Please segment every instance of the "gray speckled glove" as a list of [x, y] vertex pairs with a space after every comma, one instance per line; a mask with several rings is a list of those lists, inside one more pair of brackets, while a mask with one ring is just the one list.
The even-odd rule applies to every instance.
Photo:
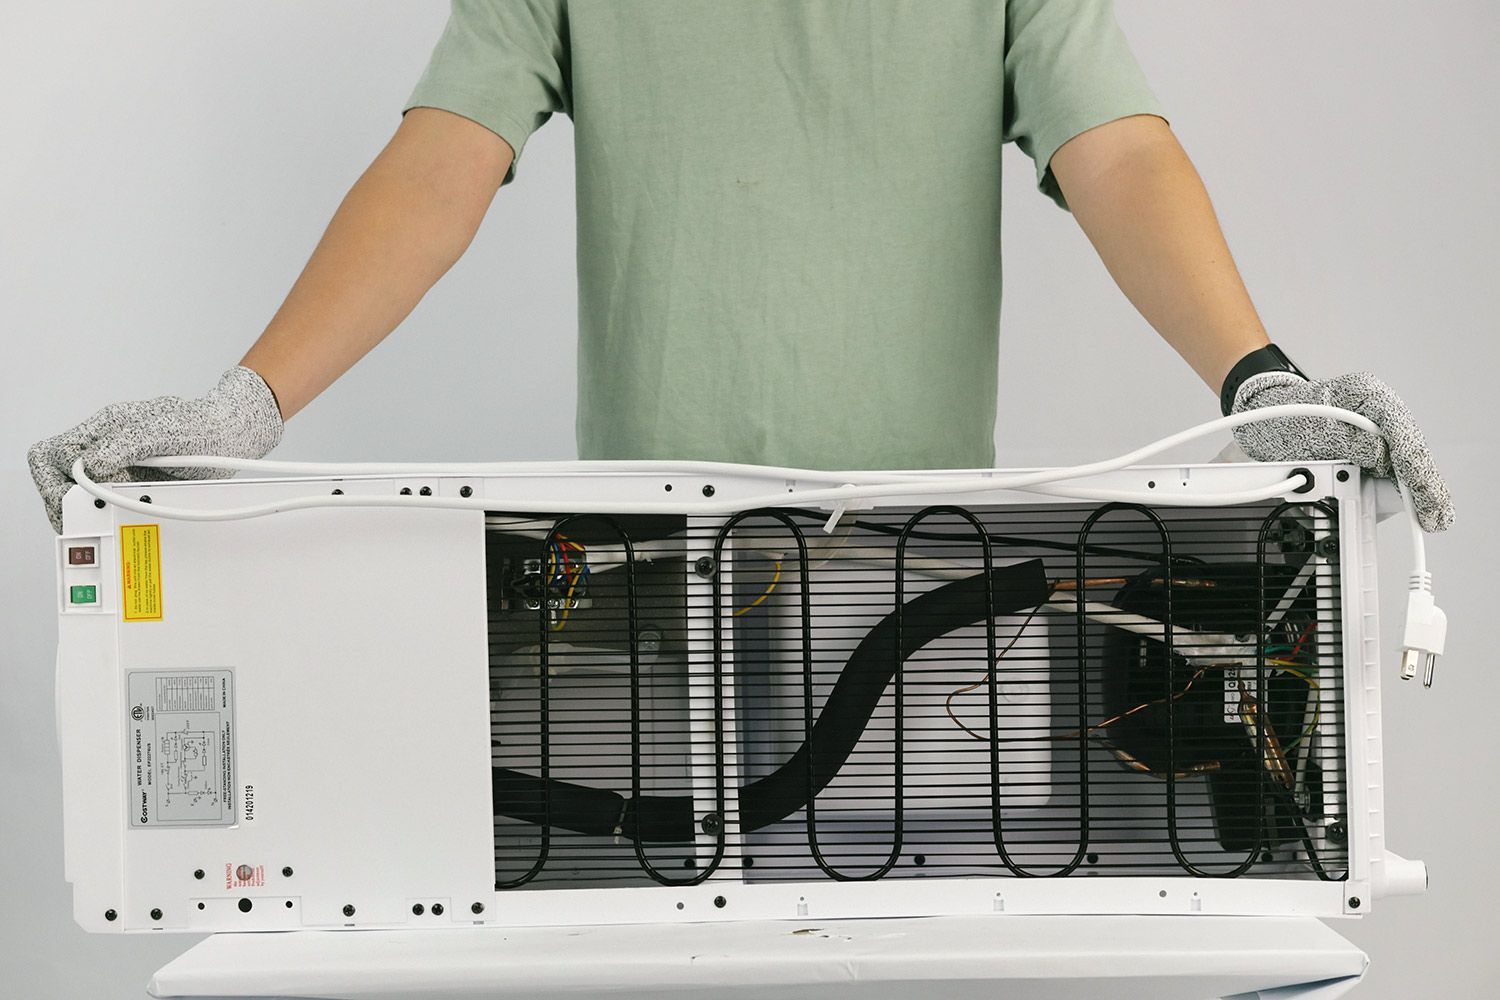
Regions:
[[1241, 426], [1233, 433], [1247, 456], [1258, 461], [1296, 461], [1341, 460], [1353, 462], [1379, 476], [1397, 479], [1409, 492], [1422, 527], [1430, 533], [1451, 527], [1456, 516], [1449, 491], [1407, 406], [1389, 386], [1369, 373], [1359, 372], [1324, 381], [1309, 381], [1288, 372], [1265, 372], [1248, 378], [1236, 391], [1233, 413], [1275, 405], [1306, 403], [1330, 405], [1361, 413], [1381, 428], [1383, 438], [1337, 421], [1318, 417], [1289, 417]]
[[132, 465], [142, 458], [178, 454], [197, 454], [260, 459], [280, 442], [284, 426], [274, 394], [256, 371], [238, 366], [225, 373], [216, 386], [200, 399], [185, 399], [173, 396], [108, 405], [75, 428], [32, 445], [27, 454], [28, 463], [54, 529], [61, 533], [61, 499], [72, 484], [71, 466], [81, 455], [87, 475], [99, 481], [158, 481], [166, 479], [209, 479], [233, 474], [222, 470], [203, 468], [163, 470]]

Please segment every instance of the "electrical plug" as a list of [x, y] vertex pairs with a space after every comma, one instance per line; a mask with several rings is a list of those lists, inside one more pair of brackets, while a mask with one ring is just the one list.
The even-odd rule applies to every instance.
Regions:
[[1423, 686], [1431, 688], [1437, 658], [1443, 653], [1446, 634], [1446, 614], [1436, 605], [1431, 591], [1430, 578], [1423, 574], [1412, 578], [1405, 622], [1401, 674], [1403, 680], [1411, 680], [1416, 674], [1419, 662], [1423, 667]]

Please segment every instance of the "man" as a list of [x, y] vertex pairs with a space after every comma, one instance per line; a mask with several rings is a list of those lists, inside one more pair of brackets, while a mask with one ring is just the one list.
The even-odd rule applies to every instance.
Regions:
[[1258, 460], [1347, 459], [1404, 482], [1428, 531], [1451, 524], [1452, 501], [1406, 408], [1386, 385], [1365, 374], [1309, 382], [1269, 341], [1231, 259], [1203, 186], [1161, 114], [1115, 24], [1109, 0], [870, 0], [864, 3], [568, 0], [460, 0], [393, 139], [349, 193], [282, 307], [242, 361], [204, 397], [116, 404], [29, 451], [30, 465], [55, 527], [74, 458], [99, 480], [160, 477], [133, 462], [170, 452], [259, 458], [277, 444], [287, 420], [388, 334], [466, 248], [497, 189], [511, 178], [528, 136], [556, 112], [574, 119], [577, 158], [580, 319], [578, 443], [581, 458], [719, 460], [821, 468], [943, 468], [992, 466], [998, 350], [1001, 144], [1013, 140], [1035, 160], [1040, 188], [1073, 212], [1126, 296], [1221, 398], [1226, 411], [1311, 401], [1358, 409], [1384, 428], [1384, 440], [1327, 420], [1285, 418], [1239, 429], [1240, 445]]

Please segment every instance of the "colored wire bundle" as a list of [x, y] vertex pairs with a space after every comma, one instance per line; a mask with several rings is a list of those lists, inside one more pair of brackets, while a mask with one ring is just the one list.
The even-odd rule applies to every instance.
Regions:
[[[561, 630], [567, 623], [579, 585], [589, 577], [590, 569], [586, 557], [586, 551], [583, 545], [562, 535], [557, 535], [553, 538], [549, 551], [549, 557], [546, 590], [549, 594], [554, 587], [561, 591], [565, 588], [558, 620], [552, 627], [553, 631]], [[575, 562], [570, 556], [570, 552], [576, 552], [580, 558]]]

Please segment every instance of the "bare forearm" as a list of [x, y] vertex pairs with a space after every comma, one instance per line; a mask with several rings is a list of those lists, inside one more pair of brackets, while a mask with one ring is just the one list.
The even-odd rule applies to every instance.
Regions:
[[284, 418], [290, 418], [345, 372], [395, 328], [467, 248], [512, 160], [510, 146], [483, 127], [448, 112], [417, 108], [407, 114], [392, 140], [348, 193], [280, 309], [241, 363], [259, 373], [275, 393]]
[[1112, 122], [1075, 137], [1058, 150], [1050, 164], [1075, 217], [1121, 289], [1140, 312], [1213, 390], [1217, 392], [1234, 363], [1269, 340], [1236, 268], [1202, 182], [1167, 124], [1154, 116], [1137, 116]]

